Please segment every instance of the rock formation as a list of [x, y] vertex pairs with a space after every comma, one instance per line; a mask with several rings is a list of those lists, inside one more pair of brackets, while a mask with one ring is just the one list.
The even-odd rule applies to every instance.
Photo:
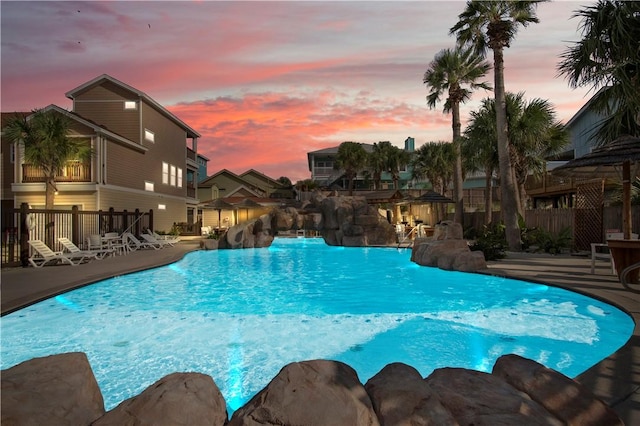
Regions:
[[289, 207], [284, 209], [278, 208], [256, 219], [236, 225], [228, 229], [220, 238], [217, 248], [222, 249], [255, 248], [270, 246], [275, 235], [279, 232], [303, 229], [319, 231], [327, 244], [335, 246], [384, 246], [396, 244], [396, 236], [394, 228], [386, 219], [380, 215], [375, 207], [368, 204], [364, 197], [324, 197], [318, 193], [313, 199], [303, 205], [301, 214], [296, 208]]
[[473, 272], [487, 268], [484, 254], [480, 251], [471, 251], [465, 239], [463, 239], [462, 228], [460, 224], [450, 221], [445, 221], [435, 226], [433, 238], [419, 238], [415, 240], [412, 251], [411, 257], [411, 261], [423, 266], [437, 267], [446, 270], [453, 270], [465, 272]]
[[353, 368], [341, 362], [325, 360], [296, 362], [286, 365], [267, 386], [236, 412], [228, 423], [225, 401], [211, 377], [197, 373], [175, 373], [161, 379], [140, 394], [123, 402], [105, 414], [103, 399], [85, 355], [79, 352], [34, 359], [2, 371], [2, 425], [66, 424], [71, 425], [221, 425], [365, 425], [550, 425], [624, 425], [616, 413], [579, 383], [534, 361], [515, 355], [504, 355], [497, 360], [492, 373], [455, 368], [440, 368], [424, 379], [413, 367], [400, 363], [393, 363], [386, 366], [363, 386]]

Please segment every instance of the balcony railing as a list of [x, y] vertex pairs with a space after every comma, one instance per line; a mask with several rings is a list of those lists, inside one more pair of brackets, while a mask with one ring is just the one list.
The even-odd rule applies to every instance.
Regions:
[[[70, 162], [57, 171], [55, 178], [56, 182], [91, 182], [91, 165], [78, 162]], [[45, 182], [45, 174], [41, 168], [28, 164], [24, 164], [22, 168], [22, 183]]]
[[191, 149], [187, 147], [186, 150], [186, 152], [187, 158], [193, 160], [195, 163], [197, 157], [196, 152]]

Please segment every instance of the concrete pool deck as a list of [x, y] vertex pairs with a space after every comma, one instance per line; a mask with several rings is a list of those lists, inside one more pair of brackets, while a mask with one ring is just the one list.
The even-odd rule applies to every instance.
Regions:
[[[627, 343], [617, 351], [576, 378], [614, 409], [627, 425], [640, 424], [640, 294], [625, 290], [615, 276], [611, 274], [609, 265], [601, 262], [596, 268], [595, 274], [590, 274], [590, 258], [566, 255], [554, 256], [544, 254], [508, 253], [507, 258], [497, 261], [488, 262], [488, 273], [558, 286], [579, 292], [610, 303], [628, 312], [634, 318], [635, 326], [633, 334]], [[199, 240], [181, 241], [177, 246], [158, 250], [137, 251], [125, 256], [110, 257], [74, 267], [66, 265], [38, 268], [3, 268], [1, 272], [0, 297], [2, 315], [73, 288], [108, 278], [171, 263], [180, 259], [187, 253], [199, 249]]]

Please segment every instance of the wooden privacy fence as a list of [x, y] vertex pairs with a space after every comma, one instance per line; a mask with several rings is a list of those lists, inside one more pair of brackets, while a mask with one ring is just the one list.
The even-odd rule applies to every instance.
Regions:
[[[537, 228], [545, 230], [553, 235], [558, 235], [564, 228], [570, 228], [574, 235], [574, 243], [576, 230], [587, 229], [591, 230], [591, 235], [586, 244], [576, 245], [575, 249], [584, 250], [588, 249], [591, 243], [600, 243], [604, 242], [606, 230], [622, 230], [622, 206], [610, 206], [608, 207], [590, 208], [598, 211], [591, 214], [584, 214], [583, 209], [568, 208], [564, 209], [534, 209], [525, 211], [525, 223], [528, 228]], [[465, 213], [464, 224], [466, 228], [472, 227], [479, 230], [483, 228], [485, 212], [473, 212]], [[632, 205], [632, 230], [637, 234], [640, 230], [640, 205]], [[492, 218], [494, 223], [501, 221], [500, 211], [492, 213]], [[453, 221], [453, 214], [449, 214], [448, 219]], [[598, 217], [597, 221], [590, 220], [591, 217]]]
[[29, 255], [28, 239], [44, 241], [53, 251], [61, 251], [62, 248], [57, 239], [61, 237], [67, 237], [79, 247], [84, 247], [87, 237], [92, 234], [102, 235], [107, 232], [116, 232], [121, 233], [127, 231], [139, 236], [145, 229], [153, 229], [153, 209], [143, 213], [137, 209], [131, 212], [125, 210], [117, 213], [112, 207], [107, 211], [82, 211], [75, 206], [70, 210], [59, 210], [31, 209], [24, 202], [20, 208], [2, 209], [2, 253], [1, 260], [2, 266], [26, 266]]

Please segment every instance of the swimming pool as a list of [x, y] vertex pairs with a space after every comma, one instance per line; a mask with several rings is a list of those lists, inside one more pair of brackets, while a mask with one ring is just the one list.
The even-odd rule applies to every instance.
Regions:
[[490, 371], [496, 359], [502, 354], [517, 353], [574, 377], [624, 345], [633, 331], [633, 320], [622, 311], [603, 302], [557, 288], [491, 276], [453, 272], [419, 266], [409, 261], [410, 251], [385, 248], [350, 248], [325, 246], [323, 239], [277, 239], [270, 248], [194, 252], [172, 265], [114, 278], [60, 295], [0, 318], [2, 336], [1, 365], [4, 369], [30, 358], [77, 350], [86, 352], [105, 399], [107, 410], [141, 391], [163, 376], [178, 371], [195, 371], [211, 375], [224, 395], [230, 411], [237, 409], [268, 383], [287, 362], [322, 358], [340, 360], [354, 367], [363, 383], [391, 362], [403, 362], [414, 366], [426, 377], [433, 369], [448, 366]]

